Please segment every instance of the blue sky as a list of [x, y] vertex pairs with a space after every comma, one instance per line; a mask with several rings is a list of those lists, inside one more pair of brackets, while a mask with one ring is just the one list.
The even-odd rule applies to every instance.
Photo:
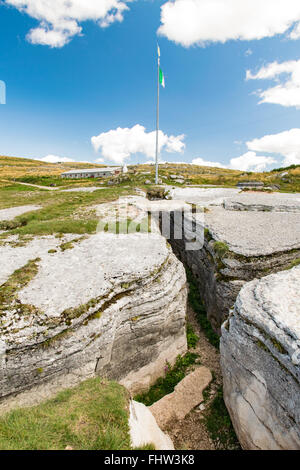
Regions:
[[[265, 17], [262, 27], [255, 33], [256, 21], [238, 11], [236, 20], [229, 16], [233, 24], [226, 25], [216, 9], [213, 18], [205, 18], [205, 27], [201, 9], [208, 0], [175, 0], [179, 14], [171, 15], [160, 7], [174, 2], [154, 0], [138, 0], [128, 3], [129, 9], [123, 13], [123, 21], [116, 21], [104, 28], [95, 22], [101, 17], [95, 13], [93, 20], [80, 21], [81, 16], [72, 16], [73, 22], [67, 32], [60, 25], [66, 14], [59, 15], [59, 6], [65, 0], [55, 0], [58, 6], [56, 22], [50, 23], [46, 11], [44, 16], [35, 6], [42, 7], [45, 0], [8, 0], [0, 5], [0, 79], [6, 83], [7, 95], [5, 105], [0, 105], [0, 154], [41, 159], [50, 155], [81, 161], [95, 162], [99, 158], [110, 164], [123, 162], [133, 163], [151, 160], [155, 125], [156, 101], [156, 40], [160, 43], [162, 68], [166, 78], [166, 88], [161, 90], [161, 142], [165, 144], [160, 154], [163, 160], [193, 162], [216, 162], [221, 165], [245, 169], [267, 169], [284, 164], [300, 163], [300, 111], [299, 42], [297, 30], [300, 19], [300, 9], [293, 0], [272, 0], [278, 10], [278, 15], [273, 22], [269, 10], [256, 11], [257, 18]], [[42, 29], [28, 37], [28, 32], [37, 28], [54, 31], [56, 37], [44, 40]], [[182, 18], [179, 7], [185, 1], [186, 18]], [[73, 34], [74, 21], [82, 30], [81, 34]], [[270, 91], [266, 96], [258, 96], [257, 90]], [[289, 16], [282, 18], [281, 9], [289, 10]], [[22, 3], [28, 10], [21, 12], [17, 7]], [[162, 35], [157, 36], [157, 29], [163, 24]], [[220, 38], [215, 36], [220, 30], [219, 24], [223, 25]], [[251, 72], [251, 79], [246, 80], [247, 69]], [[236, 0], [230, 0], [231, 8], [235, 8]], [[219, 4], [227, 0], [209, 0]], [[100, 136], [92, 145], [92, 136]], [[237, 35], [241, 39], [233, 40], [231, 35]], [[187, 10], [196, 7], [190, 15]], [[244, 29], [235, 32], [235, 26]]]

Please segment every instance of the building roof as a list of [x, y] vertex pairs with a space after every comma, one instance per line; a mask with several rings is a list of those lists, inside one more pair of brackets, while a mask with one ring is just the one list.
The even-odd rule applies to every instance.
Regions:
[[86, 173], [91, 173], [112, 172], [121, 168], [117, 167], [105, 167], [107, 168], [102, 168], [84, 169], [76, 169], [65, 172], [62, 174], [74, 174], [79, 173], [77, 174]]

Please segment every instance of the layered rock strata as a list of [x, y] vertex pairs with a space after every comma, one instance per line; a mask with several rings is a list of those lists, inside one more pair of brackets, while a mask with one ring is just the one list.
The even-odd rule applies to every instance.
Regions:
[[[31, 253], [30, 246], [24, 253], [24, 247], [14, 248], [16, 256], [21, 249], [24, 266], [11, 275], [6, 269], [0, 288], [0, 294], [2, 302], [0, 314], [0, 409], [5, 410], [12, 406], [35, 403], [49, 397], [62, 388], [68, 387], [96, 374], [120, 381], [134, 393], [147, 387], [163, 372], [166, 360], [173, 363], [179, 353], [184, 353], [186, 349], [185, 320], [186, 306], [186, 281], [184, 268], [174, 255], [163, 237], [158, 234], [140, 234], [118, 235], [110, 233], [100, 233], [74, 241], [62, 251], [53, 249], [57, 240], [53, 237], [48, 240], [50, 249], [46, 252], [43, 240], [41, 249]], [[0, 256], [7, 252], [7, 246], [0, 246]]]
[[289, 450], [300, 449], [300, 266], [294, 269], [268, 276], [263, 279], [250, 282], [241, 290], [230, 318], [222, 327], [221, 348], [221, 362], [224, 384], [224, 398], [238, 436], [243, 448], [268, 450], [281, 449]]
[[[292, 266], [300, 257], [300, 221], [298, 212], [257, 211], [237, 211], [219, 206], [215, 207], [209, 206], [205, 211], [202, 222], [200, 216], [194, 217], [193, 231], [191, 229], [190, 214], [181, 216], [179, 211], [171, 213], [171, 234], [169, 240], [176, 254], [192, 271], [197, 281], [200, 292], [206, 306], [208, 317], [215, 330], [220, 333], [220, 326], [228, 315], [229, 309], [233, 307], [236, 298], [243, 285], [255, 278], [261, 278], [271, 273], [275, 273]], [[188, 249], [187, 245], [193, 239], [199, 243]], [[183, 228], [187, 220], [188, 229]]]

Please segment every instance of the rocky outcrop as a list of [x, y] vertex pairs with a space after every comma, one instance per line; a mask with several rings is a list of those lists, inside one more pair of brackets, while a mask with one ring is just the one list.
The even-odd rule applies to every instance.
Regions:
[[234, 197], [225, 198], [223, 205], [226, 210], [245, 211], [281, 212], [300, 212], [300, 197], [293, 194], [279, 194], [257, 193], [247, 194], [239, 194]]
[[[192, 271], [196, 279], [207, 310], [208, 317], [214, 329], [219, 333], [221, 325], [228, 315], [229, 311], [233, 306], [237, 296], [244, 284], [255, 278], [261, 278], [271, 273], [275, 273], [292, 266], [294, 261], [300, 258], [300, 230], [299, 213], [293, 212], [235, 211], [221, 206], [227, 203], [213, 200], [204, 213], [202, 219], [195, 215], [193, 230], [182, 229], [182, 223], [188, 221], [188, 227], [192, 227], [189, 218], [194, 217], [189, 214], [183, 220], [176, 208], [171, 215], [171, 222], [172, 228], [169, 240], [176, 254]], [[193, 238], [199, 242], [199, 247], [189, 249], [186, 244]], [[202, 204], [199, 199], [198, 205]]]
[[129, 424], [132, 447], [136, 448], [140, 448], [150, 444], [154, 446], [155, 450], [174, 450], [174, 446], [170, 437], [161, 430], [149, 408], [141, 403], [132, 400], [130, 403], [130, 413]]
[[[297, 210], [298, 195], [282, 194], [239, 194], [237, 189], [209, 188], [205, 189], [193, 188], [184, 189], [178, 188], [171, 191], [172, 200], [149, 201], [141, 197], [122, 198], [118, 203], [118, 213], [140, 223], [147, 213], [151, 215], [151, 226], [153, 231], [157, 230], [153, 221], [159, 222], [162, 235], [168, 239], [178, 258], [191, 269], [197, 281], [200, 293], [206, 307], [208, 317], [214, 329], [220, 334], [221, 325], [228, 315], [229, 310], [233, 308], [237, 295], [244, 284], [256, 278], [261, 278], [271, 273], [275, 273], [292, 266], [295, 261], [300, 258], [300, 222]], [[235, 210], [234, 201], [242, 201], [249, 210]], [[265, 198], [273, 209], [272, 211], [263, 211]], [[105, 213], [106, 206], [102, 205], [100, 210]], [[281, 212], [281, 209], [288, 207], [290, 211]], [[112, 215], [111, 205], [107, 208]], [[288, 231], [282, 228], [289, 227]], [[105, 214], [106, 220], [109, 214]]]
[[239, 439], [244, 449], [283, 449], [287, 450], [300, 449], [300, 303], [300, 266], [294, 269], [268, 276], [260, 280], [255, 280], [245, 285], [238, 296], [234, 310], [229, 319], [222, 327], [221, 348], [221, 360], [224, 382], [224, 397]]
[[[174, 255], [163, 237], [156, 233], [118, 235], [111, 233], [99, 233], [91, 236], [77, 238], [64, 244], [63, 248], [56, 245], [60, 242], [54, 237], [45, 237], [32, 241], [25, 247], [14, 247], [14, 254], [23, 266], [16, 272], [5, 271], [0, 288], [1, 303], [0, 318], [0, 409], [4, 411], [13, 406], [35, 403], [51, 396], [60, 389], [72, 386], [83, 380], [96, 374], [120, 381], [134, 393], [147, 387], [162, 374], [166, 361], [174, 362], [178, 354], [186, 352], [185, 322], [186, 302], [186, 281], [184, 268]], [[9, 246], [3, 244], [0, 248], [0, 256], [8, 258], [13, 255]]]

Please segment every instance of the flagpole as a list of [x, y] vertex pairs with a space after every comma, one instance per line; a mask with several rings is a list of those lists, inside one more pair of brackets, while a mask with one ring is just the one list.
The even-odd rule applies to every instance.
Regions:
[[159, 74], [160, 70], [160, 59], [159, 48], [157, 51], [158, 56], [157, 75], [157, 106], [156, 127], [156, 159], [155, 180], [155, 184], [158, 184], [158, 167], [159, 147], [159, 102], [160, 94], [159, 96], [160, 90]]

